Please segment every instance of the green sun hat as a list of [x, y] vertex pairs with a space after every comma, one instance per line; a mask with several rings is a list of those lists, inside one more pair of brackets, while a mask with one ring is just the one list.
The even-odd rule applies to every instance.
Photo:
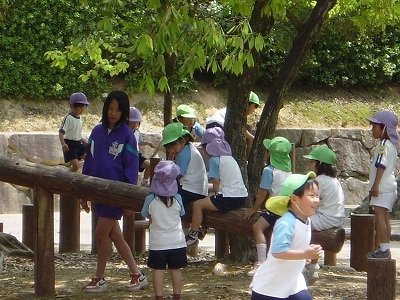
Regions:
[[163, 146], [167, 144], [171, 143], [179, 139], [184, 134], [183, 125], [182, 123], [172, 123], [170, 124], [169, 124], [163, 129], [162, 134], [162, 142], [161, 142]]
[[193, 119], [196, 118], [195, 111], [194, 109], [187, 105], [183, 104], [180, 104], [176, 109], [176, 116], [180, 117], [189, 118]]
[[285, 138], [279, 136], [272, 139], [264, 139], [263, 142], [264, 147], [269, 151], [270, 155], [270, 164], [276, 168], [280, 170], [287, 171], [291, 171], [291, 162], [290, 153], [292, 149], [292, 144]]
[[249, 100], [247, 100], [251, 103], [255, 103], [256, 105], [260, 105], [260, 101], [258, 96], [252, 91], [251, 91], [249, 96]]
[[320, 146], [313, 149], [312, 150], [308, 155], [304, 155], [303, 157], [310, 160], [315, 160], [331, 165], [335, 162], [336, 158], [336, 154], [329, 148], [325, 146]]
[[290, 200], [290, 197], [294, 192], [296, 190], [305, 184], [307, 180], [316, 178], [316, 173], [311, 171], [306, 174], [292, 174], [287, 177], [282, 184], [281, 189], [278, 195], [270, 198], [266, 201], [265, 207], [271, 212], [281, 216], [288, 210], [288, 204]]

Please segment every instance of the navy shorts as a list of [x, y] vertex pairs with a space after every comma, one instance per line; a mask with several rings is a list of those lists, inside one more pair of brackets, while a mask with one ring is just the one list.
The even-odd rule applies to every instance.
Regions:
[[72, 140], [64, 139], [65, 142], [68, 146], [69, 148], [70, 149], [64, 152], [63, 153], [65, 162], [68, 162], [75, 159], [82, 159], [83, 157], [86, 153], [86, 148], [82, 143], [81, 141], [76, 141]]
[[225, 197], [224, 198], [222, 194], [216, 194], [218, 195], [211, 196], [210, 199], [214, 206], [221, 212], [226, 212], [239, 208], [243, 207], [247, 198], [248, 197]]
[[185, 267], [187, 264], [186, 246], [182, 248], [175, 249], [159, 250], [149, 250], [147, 266], [150, 268], [158, 270], [165, 270], [168, 266], [168, 269], [179, 269]]
[[276, 222], [281, 216], [275, 214], [267, 210], [267, 211], [261, 213], [260, 216], [261, 217], [263, 217], [269, 224], [269, 225], [273, 227], [274, 226]]
[[107, 218], [119, 220], [122, 218], [123, 213], [123, 209], [121, 208], [107, 205], [98, 203], [94, 203], [95, 207], [95, 212], [98, 217], [102, 217]]
[[203, 195], [183, 190], [181, 185], [179, 185], [178, 193], [181, 195], [182, 201], [184, 205], [185, 205], [191, 202], [201, 199], [206, 198], [206, 195]]
[[142, 164], [146, 159], [147, 158], [143, 157], [141, 153], [139, 153], [139, 172], [143, 172], [145, 170], [144, 168], [140, 168], [140, 167]]
[[280, 300], [284, 299], [291, 300], [312, 300], [312, 296], [310, 294], [308, 290], [303, 290], [286, 298], [280, 298], [262, 295], [257, 293], [253, 291], [252, 292], [251, 296], [251, 300]]

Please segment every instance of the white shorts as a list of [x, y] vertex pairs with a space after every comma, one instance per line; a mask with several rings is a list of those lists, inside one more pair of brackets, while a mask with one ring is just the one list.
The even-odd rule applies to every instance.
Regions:
[[383, 193], [379, 193], [378, 196], [372, 196], [370, 200], [370, 206], [375, 206], [382, 207], [388, 209], [389, 212], [391, 212], [394, 204], [397, 198], [397, 191], [392, 191], [394, 192]]
[[318, 231], [320, 231], [343, 226], [343, 218], [340, 217], [326, 216], [322, 214], [317, 212], [316, 214], [310, 216], [312, 229]]

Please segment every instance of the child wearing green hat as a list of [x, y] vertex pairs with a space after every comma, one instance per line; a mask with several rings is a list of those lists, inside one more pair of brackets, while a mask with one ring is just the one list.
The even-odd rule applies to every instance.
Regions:
[[318, 192], [318, 184], [314, 179], [316, 175], [313, 171], [305, 175], [299, 174], [291, 174], [283, 182], [279, 196], [271, 197], [267, 202], [266, 207], [270, 209], [287, 211], [277, 221], [274, 227], [271, 239], [271, 244], [266, 261], [259, 267], [250, 285], [252, 290], [251, 299], [254, 300], [277, 299], [293, 299], [310, 300], [312, 297], [307, 288], [306, 282], [302, 273], [306, 260], [317, 259], [323, 251], [321, 245], [310, 244], [311, 238], [311, 227], [309, 217], [315, 213], [319, 203]]
[[[308, 155], [302, 156], [308, 160], [308, 171], [314, 171], [317, 175], [316, 180], [319, 186], [319, 196], [320, 202], [316, 213], [310, 217], [312, 229], [318, 231], [339, 227], [343, 226], [343, 219], [345, 214], [344, 209], [345, 201], [343, 189], [339, 181], [336, 177], [336, 171], [333, 166], [336, 159], [336, 154], [329, 148], [325, 146], [320, 146], [313, 149]], [[312, 285], [319, 278], [317, 270], [319, 270], [318, 261], [316, 260], [307, 265], [304, 275], [305, 275], [308, 285]]]
[[[283, 182], [291, 173], [291, 162], [290, 153], [292, 149], [292, 145], [286, 138], [278, 136], [272, 139], [264, 139], [263, 144], [269, 157], [269, 163], [264, 167], [258, 192], [253, 206], [246, 211], [244, 215], [244, 220], [249, 218], [258, 211], [263, 202], [271, 196], [276, 196], [279, 192]], [[257, 251], [257, 260], [254, 265], [254, 267], [246, 274], [253, 277], [257, 269], [266, 259], [267, 249], [267, 243], [264, 232], [267, 228], [274, 225], [276, 221], [281, 215], [268, 210], [260, 214], [260, 217], [252, 227]]]
[[197, 137], [198, 138], [201, 138], [204, 132], [204, 129], [196, 120], [197, 117], [193, 108], [185, 104], [180, 104], [176, 109], [176, 116], [172, 121], [172, 122], [177, 123], [182, 123], [184, 128], [185, 129], [189, 131], [195, 141]]

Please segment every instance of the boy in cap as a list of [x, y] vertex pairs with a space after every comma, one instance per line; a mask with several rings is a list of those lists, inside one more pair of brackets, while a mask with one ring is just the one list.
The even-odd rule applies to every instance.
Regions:
[[63, 118], [61, 125], [59, 129], [59, 138], [62, 148], [65, 162], [71, 162], [70, 171], [74, 172], [78, 171], [80, 167], [79, 160], [83, 160], [85, 158], [87, 141], [82, 136], [82, 120], [81, 115], [85, 109], [89, 104], [86, 95], [80, 92], [72, 94], [69, 99], [70, 108], [70, 112]]
[[397, 116], [392, 112], [385, 110], [380, 110], [367, 119], [372, 127], [371, 131], [374, 139], [378, 139], [378, 144], [375, 146], [373, 158], [370, 168], [369, 179], [369, 187], [370, 205], [373, 209], [375, 217], [376, 241], [380, 244], [375, 251], [368, 253], [368, 258], [384, 258], [391, 259], [391, 254], [389, 244], [391, 233], [390, 214], [397, 197], [397, 185], [394, 174], [396, 166], [398, 135], [396, 129], [398, 122]]
[[[144, 146], [146, 145], [152, 148], [156, 148], [154, 144], [150, 142], [144, 141], [141, 133], [139, 129], [142, 118], [140, 110], [135, 107], [130, 107], [130, 111], [127, 124], [132, 130], [136, 139], [137, 143], [137, 148], [139, 151], [139, 146]], [[139, 173], [144, 171], [141, 186], [150, 187], [150, 161], [147, 159], [139, 152]]]
[[204, 132], [204, 128], [197, 122], [196, 121], [197, 116], [196, 118], [195, 110], [189, 106], [185, 104], [180, 104], [176, 109], [176, 117], [171, 121], [174, 122], [178, 122], [183, 124], [184, 128], [185, 129], [189, 131], [195, 141], [196, 137], [201, 138]]
[[311, 300], [312, 298], [308, 290], [302, 271], [307, 260], [318, 259], [323, 250], [320, 245], [310, 244], [311, 238], [311, 227], [309, 217], [314, 214], [318, 206], [319, 201], [318, 194], [318, 184], [314, 179], [316, 175], [313, 171], [305, 175], [299, 174], [292, 174], [287, 177], [283, 183], [278, 196], [271, 197], [266, 204], [266, 208], [270, 210], [280, 211], [282, 215], [275, 224], [271, 238], [271, 244], [266, 261], [259, 267], [254, 276], [251, 285], [252, 291], [251, 300], [272, 299], [294, 299]]
[[[292, 149], [292, 145], [286, 138], [278, 136], [272, 139], [265, 139], [263, 143], [270, 161], [264, 168], [259, 188], [253, 207], [249, 208], [244, 215], [244, 219], [248, 219], [258, 211], [263, 202], [272, 196], [276, 196], [279, 192], [283, 182], [291, 173], [291, 162], [290, 153]], [[254, 265], [254, 267], [246, 274], [253, 277], [257, 269], [266, 259], [267, 249], [267, 244], [264, 232], [268, 227], [273, 226], [280, 216], [277, 212], [270, 211], [266, 211], [261, 213], [259, 218], [252, 227], [257, 251], [257, 260]]]
[[149, 254], [147, 263], [148, 267], [153, 269], [153, 287], [156, 300], [163, 300], [163, 286], [165, 269], [168, 268], [172, 278], [173, 296], [173, 300], [180, 300], [183, 283], [181, 269], [187, 265], [186, 246], [185, 237], [182, 229], [181, 218], [185, 213], [181, 197], [178, 193], [177, 177], [180, 172], [179, 168], [173, 161], [160, 161], [155, 167], [150, 189], [152, 193], [146, 197], [144, 205], [141, 211], [142, 215], [150, 220], [149, 231]]
[[206, 154], [210, 157], [208, 161], [209, 165], [209, 177], [212, 182], [215, 195], [198, 200], [193, 203], [191, 228], [186, 238], [187, 247], [198, 244], [200, 229], [203, 217], [203, 210], [227, 212], [242, 207], [247, 199], [248, 193], [243, 181], [242, 175], [239, 167], [236, 161], [232, 156], [231, 147], [225, 140], [215, 139], [210, 143], [201, 145], [205, 150]]

